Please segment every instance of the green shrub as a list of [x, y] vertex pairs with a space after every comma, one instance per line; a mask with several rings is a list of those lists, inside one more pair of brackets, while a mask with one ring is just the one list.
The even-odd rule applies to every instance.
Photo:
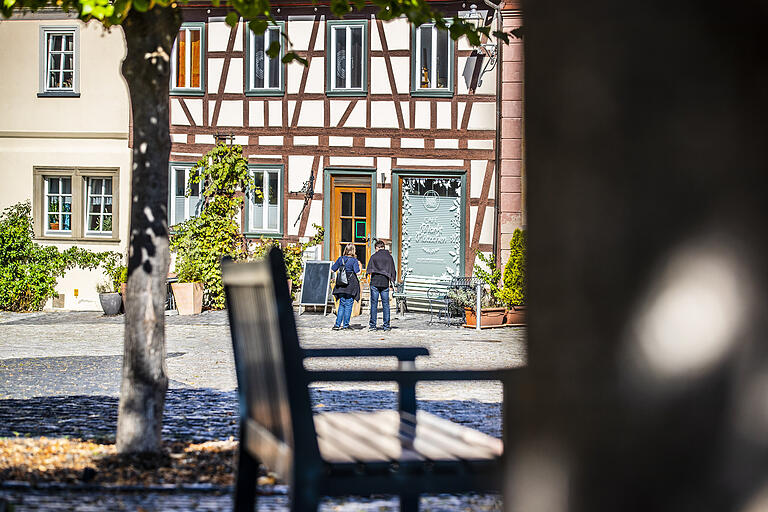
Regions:
[[503, 279], [504, 286], [503, 291], [503, 302], [510, 306], [517, 306], [527, 304], [526, 247], [526, 235], [524, 231], [516, 228], [510, 243], [511, 255], [505, 267]]
[[204, 306], [219, 310], [224, 307], [225, 301], [220, 268], [221, 257], [229, 256], [236, 260], [247, 258], [247, 244], [236, 220], [243, 207], [243, 198], [238, 196], [238, 192], [261, 194], [256, 189], [240, 146], [219, 144], [197, 162], [190, 172], [190, 185], [199, 182], [204, 202], [201, 213], [174, 227], [174, 232], [171, 238], [171, 249], [176, 251], [175, 271], [180, 282], [202, 282], [205, 288]]
[[109, 252], [104, 254], [101, 264], [107, 277], [105, 286], [100, 287], [101, 291], [97, 289], [100, 293], [119, 292], [123, 283], [127, 282], [127, 266], [122, 264], [123, 258], [119, 253], [113, 252]]
[[7, 208], [0, 215], [0, 309], [14, 311], [34, 311], [41, 310], [48, 298], [55, 297], [57, 280], [68, 270], [75, 267], [94, 269], [101, 263], [107, 253], [98, 253], [75, 247], [62, 251], [52, 246], [44, 246], [34, 243], [30, 202], [26, 201]]
[[[474, 264], [473, 275], [481, 280], [490, 293], [488, 295], [488, 304], [483, 306], [494, 307], [504, 304], [503, 294], [499, 285], [501, 280], [502, 273], [500, 268], [497, 267], [495, 255], [492, 254], [488, 255], [478, 251], [476, 254], [484, 265]], [[486, 295], [484, 292], [484, 299]]]

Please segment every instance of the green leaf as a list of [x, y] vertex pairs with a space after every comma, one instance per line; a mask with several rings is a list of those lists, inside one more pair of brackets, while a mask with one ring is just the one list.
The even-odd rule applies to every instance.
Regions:
[[503, 31], [494, 31], [492, 34], [493, 36], [502, 41], [506, 44], [509, 44], [509, 34]]
[[300, 56], [294, 52], [289, 52], [282, 58], [282, 62], [288, 64], [294, 61], [300, 62], [303, 66], [308, 66], [308, 60]]
[[225, 19], [227, 25], [231, 26], [229, 27], [234, 27], [238, 24], [240, 17], [239, 13], [235, 11], [230, 11], [227, 15]]
[[280, 43], [273, 41], [270, 45], [266, 52], [267, 56], [271, 58], [275, 58], [279, 56], [280, 52]]
[[259, 35], [264, 34], [268, 26], [267, 20], [261, 19], [257, 19], [249, 22], [249, 27], [255, 34]]
[[146, 12], [149, 8], [149, 0], [133, 0], [133, 6], [137, 11], [142, 12]]

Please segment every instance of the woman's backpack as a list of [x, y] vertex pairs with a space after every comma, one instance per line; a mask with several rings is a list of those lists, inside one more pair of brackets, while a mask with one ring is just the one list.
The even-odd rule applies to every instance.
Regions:
[[336, 286], [340, 288], [345, 287], [349, 284], [346, 268], [346, 260], [342, 260], [342, 266], [337, 273], [336, 282]]

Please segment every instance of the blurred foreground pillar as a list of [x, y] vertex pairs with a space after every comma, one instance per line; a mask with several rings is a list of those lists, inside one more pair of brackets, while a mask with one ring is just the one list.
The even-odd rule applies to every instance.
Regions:
[[535, 0], [524, 5], [526, 133], [529, 219], [529, 366], [507, 403], [512, 470], [505, 507], [515, 512], [768, 511], [768, 144], [768, 7], [761, 1], [727, 4], [696, 0], [642, 2]]

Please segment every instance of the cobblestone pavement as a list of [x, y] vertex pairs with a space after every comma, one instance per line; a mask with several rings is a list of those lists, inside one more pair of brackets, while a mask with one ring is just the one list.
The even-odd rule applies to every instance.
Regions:
[[[94, 312], [11, 314], [0, 312], [0, 436], [29, 435], [66, 436], [100, 440], [114, 438], [123, 340], [123, 317], [107, 317]], [[167, 363], [170, 386], [164, 419], [164, 438], [197, 441], [228, 438], [237, 435], [237, 412], [236, 385], [226, 313], [218, 311], [192, 317], [166, 316]], [[299, 335], [303, 346], [426, 346], [431, 356], [417, 359], [418, 368], [489, 368], [522, 366], [525, 362], [525, 331], [519, 327], [478, 331], [440, 325], [429, 325], [427, 315], [409, 314], [403, 319], [392, 317], [392, 332], [367, 332], [367, 314], [352, 319], [352, 331], [331, 331], [334, 315], [306, 313], [298, 317]], [[5, 498], [15, 505], [17, 510], [217, 510], [231, 507], [231, 493], [125, 493], [30, 490], [0, 487], [0, 511]], [[420, 408], [496, 436], [501, 434], [501, 386], [497, 383], [479, 382], [421, 383], [417, 390]], [[315, 410], [368, 410], [394, 407], [396, 401], [395, 386], [385, 383], [317, 383], [311, 392]], [[493, 495], [424, 497], [421, 506], [427, 510], [500, 510], [500, 499]], [[325, 500], [324, 510], [397, 510], [397, 498]], [[397, 361], [380, 358], [310, 360], [311, 368], [394, 368]], [[285, 495], [263, 497], [259, 510], [284, 510], [288, 503]]]

